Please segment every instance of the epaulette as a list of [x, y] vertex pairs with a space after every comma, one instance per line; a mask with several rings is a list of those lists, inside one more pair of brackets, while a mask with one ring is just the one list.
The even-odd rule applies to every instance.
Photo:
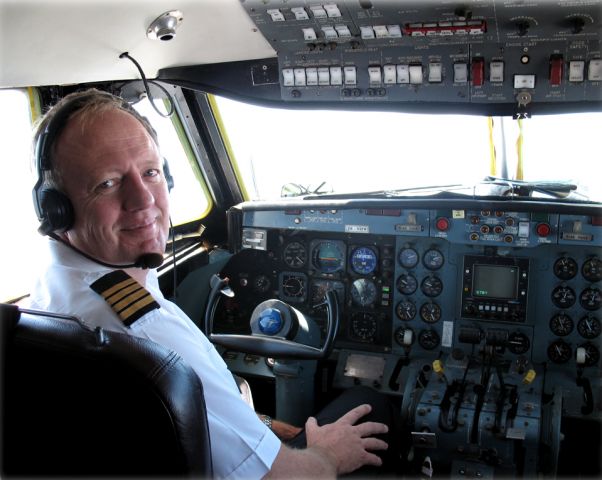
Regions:
[[160, 308], [159, 304], [155, 301], [149, 292], [136, 280], [122, 270], [116, 270], [100, 278], [90, 285], [93, 290], [104, 298], [126, 326], [131, 326], [134, 322], [147, 313], [154, 309]]

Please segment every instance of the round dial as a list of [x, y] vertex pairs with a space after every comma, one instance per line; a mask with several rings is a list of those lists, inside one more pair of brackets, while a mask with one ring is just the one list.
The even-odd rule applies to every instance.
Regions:
[[582, 274], [585, 279], [591, 282], [597, 282], [602, 280], [602, 261], [596, 256], [588, 259], [583, 263], [582, 268]]
[[583, 348], [585, 354], [585, 358], [584, 365], [587, 366], [591, 366], [595, 365], [599, 362], [600, 358], [600, 354], [599, 350], [596, 346], [589, 342], [580, 345], [580, 348]]
[[400, 264], [406, 269], [410, 269], [414, 267], [418, 264], [419, 258], [417, 251], [415, 249], [407, 247], [402, 249], [399, 253], [398, 259]]
[[351, 320], [350, 331], [350, 336], [355, 339], [364, 342], [373, 342], [376, 336], [377, 330], [377, 322], [374, 316], [369, 313], [361, 312], [353, 315]]
[[571, 358], [572, 354], [571, 348], [564, 340], [558, 339], [549, 345], [547, 352], [549, 359], [553, 362], [558, 364], [565, 363]]
[[578, 267], [577, 262], [573, 258], [564, 256], [558, 259], [554, 264], [553, 270], [555, 275], [559, 278], [563, 280], [568, 280], [573, 278], [577, 275]]
[[423, 279], [421, 285], [421, 289], [423, 293], [427, 296], [431, 297], [435, 297], [441, 294], [443, 288], [443, 284], [441, 280], [437, 277], [433, 275], [429, 275]]
[[568, 335], [572, 332], [574, 327], [574, 323], [572, 319], [568, 314], [564, 313], [559, 313], [551, 318], [549, 325], [552, 332], [557, 336], [564, 336]]
[[577, 325], [577, 330], [580, 335], [584, 338], [589, 339], [593, 339], [599, 336], [602, 330], [600, 322], [597, 318], [592, 315], [587, 315], [580, 319]]
[[334, 273], [343, 269], [344, 265], [345, 256], [341, 246], [337, 243], [332, 241], [322, 241], [315, 247], [312, 253], [312, 257], [313, 263], [316, 269], [323, 273]]
[[377, 290], [375, 285], [373, 281], [362, 278], [354, 281], [351, 287], [351, 296], [353, 300], [357, 305], [364, 306], [368, 306], [374, 303], [376, 299], [377, 295]]
[[435, 249], [430, 249], [424, 253], [423, 259], [423, 263], [426, 268], [430, 270], [436, 270], [442, 267], [444, 260], [444, 256], [439, 250]]
[[599, 288], [595, 287], [588, 287], [582, 291], [579, 297], [579, 301], [581, 305], [584, 309], [592, 311], [599, 309], [602, 303], [602, 294]]
[[530, 341], [528, 337], [524, 333], [518, 332], [513, 332], [509, 334], [507, 342], [508, 348], [512, 353], [517, 355], [521, 355], [525, 353], [529, 350], [530, 346]]
[[414, 319], [417, 312], [416, 307], [414, 303], [408, 300], [402, 300], [397, 304], [396, 311], [397, 317], [404, 321], [408, 321]]
[[422, 320], [428, 323], [435, 323], [440, 320], [441, 316], [441, 308], [437, 303], [433, 302], [427, 302], [422, 305], [420, 309], [420, 316]]
[[557, 307], [562, 308], [569, 308], [575, 303], [576, 299], [575, 293], [573, 289], [567, 286], [562, 285], [555, 288], [552, 293], [552, 301]]
[[259, 293], [266, 293], [269, 289], [271, 285], [270, 279], [265, 275], [261, 274], [254, 277], [252, 284], [255, 291]]
[[304, 266], [306, 262], [307, 258], [307, 252], [305, 247], [302, 243], [298, 242], [292, 242], [287, 244], [283, 252], [283, 259], [286, 265], [293, 268], [300, 268]]
[[409, 346], [414, 342], [414, 338], [413, 331], [406, 327], [398, 327], [394, 333], [394, 339], [397, 344], [403, 347]]
[[438, 346], [440, 342], [440, 338], [438, 333], [434, 330], [422, 330], [418, 335], [418, 342], [421, 347], [427, 350], [433, 350]]
[[416, 279], [413, 275], [409, 274], [401, 274], [397, 281], [397, 287], [400, 293], [405, 295], [409, 295], [413, 294], [416, 290], [418, 285]]
[[299, 298], [304, 296], [305, 292], [305, 280], [304, 278], [292, 275], [284, 275], [282, 281], [282, 290], [284, 294], [288, 297], [293, 298]]
[[371, 273], [376, 269], [378, 260], [376, 252], [370, 247], [356, 247], [351, 254], [351, 268], [357, 273], [363, 275], [367, 275]]

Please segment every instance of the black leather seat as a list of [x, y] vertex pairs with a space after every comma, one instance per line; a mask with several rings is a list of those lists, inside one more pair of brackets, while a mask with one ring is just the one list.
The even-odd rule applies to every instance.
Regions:
[[0, 327], [2, 358], [2, 477], [17, 476], [145, 476], [182, 476], [204, 478], [212, 476], [209, 436], [202, 385], [196, 374], [178, 355], [152, 342], [117, 333], [85, 330], [75, 322], [19, 314], [15, 306], [0, 305]]

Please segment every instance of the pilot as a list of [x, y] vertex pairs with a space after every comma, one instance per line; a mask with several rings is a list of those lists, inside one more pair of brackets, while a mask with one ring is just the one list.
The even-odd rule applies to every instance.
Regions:
[[48, 237], [48, 261], [31, 294], [31, 306], [38, 309], [75, 315], [91, 326], [149, 339], [178, 353], [196, 371], [204, 386], [215, 477], [242, 478], [285, 477], [331, 477], [352, 472], [362, 467], [372, 469], [395, 456], [392, 450], [386, 451], [393, 437], [393, 410], [384, 396], [366, 388], [347, 392], [316, 416], [308, 418], [304, 429], [278, 422], [264, 422], [242, 398], [231, 373], [213, 346], [187, 315], [161, 294], [155, 268], [161, 263], [169, 228], [169, 208], [168, 187], [155, 131], [146, 120], [120, 98], [95, 89], [68, 95], [47, 113], [39, 124], [34, 137], [36, 169], [38, 177], [33, 194], [35, 208], [41, 223], [39, 231]]

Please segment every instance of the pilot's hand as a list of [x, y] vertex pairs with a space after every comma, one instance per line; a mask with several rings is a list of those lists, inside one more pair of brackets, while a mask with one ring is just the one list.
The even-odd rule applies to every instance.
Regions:
[[386, 450], [388, 446], [386, 442], [372, 436], [388, 432], [387, 425], [375, 422], [366, 422], [356, 425], [359, 419], [371, 412], [371, 405], [364, 404], [351, 410], [334, 423], [319, 426], [315, 418], [311, 416], [307, 421], [305, 427], [307, 443], [308, 448], [317, 448], [327, 455], [334, 464], [338, 475], [351, 472], [365, 465], [380, 466], [383, 462], [378, 456], [370, 451], [377, 450]]

